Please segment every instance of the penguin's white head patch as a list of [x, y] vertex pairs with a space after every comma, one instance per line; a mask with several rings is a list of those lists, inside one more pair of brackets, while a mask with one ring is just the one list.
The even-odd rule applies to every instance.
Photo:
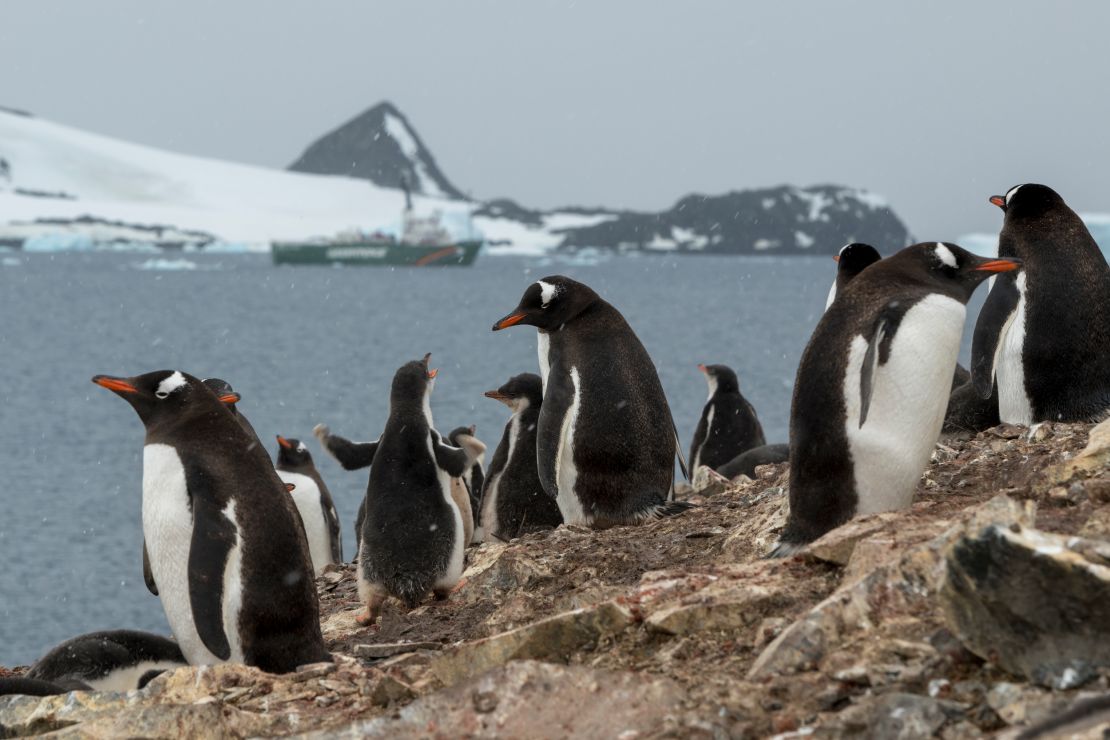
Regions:
[[187, 385], [187, 381], [180, 371], [176, 371], [160, 382], [155, 392], [155, 396], [160, 399], [168, 398], [171, 394]]
[[1008, 206], [1013, 197], [1020, 189], [1023, 185], [1017, 185], [1006, 192], [1005, 197], [1005, 204]]
[[958, 268], [958, 263], [957, 259], [954, 254], [947, 246], [939, 242], [934, 246], [934, 253], [940, 262], [950, 268]]
[[546, 308], [554, 299], [559, 294], [558, 286], [542, 281], [536, 281], [541, 290], [541, 307]]
[[304, 442], [300, 442], [296, 448], [297, 452], [303, 453], [307, 452], [307, 448]]

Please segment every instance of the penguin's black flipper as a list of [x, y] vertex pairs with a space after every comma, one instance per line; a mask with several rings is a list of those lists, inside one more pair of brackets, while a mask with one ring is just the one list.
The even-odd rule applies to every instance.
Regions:
[[444, 444], [439, 434], [434, 429], [429, 431], [432, 436], [433, 448], [437, 464], [452, 477], [462, 477], [473, 460], [465, 449]]
[[144, 538], [142, 551], [143, 569], [144, 580], [149, 591], [155, 596], [159, 595], [157, 586], [154, 579], [150, 564], [146, 543]]
[[321, 497], [321, 507], [324, 520], [328, 525], [330, 539], [332, 560], [336, 563], [343, 563], [342, 551], [341, 528], [337, 513], [333, 505], [325, 503], [324, 497]]
[[1003, 273], [995, 276], [995, 282], [979, 314], [973, 336], [971, 369], [972, 381], [975, 390], [981, 398], [986, 399], [991, 396], [995, 375], [995, 360], [999, 343], [1007, 326], [1015, 314], [1020, 298], [1015, 279], [1010, 273]]
[[676, 453], [680, 468], [685, 480], [689, 483], [691, 479], [687, 461], [684, 456], [682, 450], [677, 429], [672, 416], [671, 423], [674, 436]]
[[224, 629], [222, 602], [225, 572], [229, 554], [239, 538], [234, 524], [213, 502], [209, 493], [211, 486], [207, 473], [194, 469], [188, 473], [188, 485], [193, 511], [193, 526], [188, 565], [190, 604], [198, 635], [207, 649], [220, 659], [227, 660], [231, 654], [229, 642]]
[[860, 415], [859, 426], [861, 429], [866, 420], [872, 395], [875, 372], [880, 364], [885, 364], [889, 359], [891, 343], [905, 310], [898, 301], [891, 301], [880, 312], [875, 321], [868, 343], [868, 347], [863, 359], [860, 371]]
[[357, 443], [340, 436], [331, 434], [329, 428], [323, 424], [318, 424], [313, 430], [314, 434], [328, 453], [339, 462], [344, 469], [349, 471], [365, 468], [371, 465], [378, 446], [378, 442]]

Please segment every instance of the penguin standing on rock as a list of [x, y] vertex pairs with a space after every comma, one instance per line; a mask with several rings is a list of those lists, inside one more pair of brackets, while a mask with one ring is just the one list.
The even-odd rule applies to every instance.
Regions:
[[638, 524], [684, 511], [690, 504], [673, 501], [674, 460], [677, 455], [688, 478], [668, 404], [652, 359], [620, 312], [584, 284], [559, 275], [534, 282], [525, 292], [518, 306], [493, 326], [494, 332], [520, 323], [538, 328], [538, 353], [544, 392], [539, 418], [537, 446], [539, 476], [546, 492], [557, 500], [565, 523], [601, 528], [625, 524]]
[[386, 598], [392, 594], [412, 610], [431, 591], [442, 600], [461, 579], [467, 542], [462, 515], [452, 496], [451, 479], [461, 477], [474, 460], [466, 450], [444, 444], [433, 424], [429, 400], [437, 371], [428, 367], [430, 354], [420, 361], [410, 361], [397, 370], [392, 383], [389, 417], [373, 457], [365, 501], [365, 512], [358, 558], [358, 591], [367, 611], [358, 617], [359, 624], [374, 625]]
[[833, 258], [837, 263], [837, 275], [827, 297], [826, 310], [831, 306], [838, 293], [842, 291], [847, 283], [869, 266], [881, 260], [881, 256], [873, 246], [862, 243], [851, 243], [844, 246]]
[[698, 369], [705, 375], [709, 390], [709, 395], [693, 438], [689, 458], [695, 471], [702, 465], [715, 470], [745, 451], [765, 444], [764, 434], [754, 408], [740, 392], [737, 375], [732, 369], [724, 365], [709, 365], [699, 364]]
[[973, 338], [972, 379], [981, 398], [988, 398], [997, 382], [999, 416], [1002, 422], [1027, 425], [1044, 421], [1101, 421], [1110, 407], [1110, 272], [1107, 261], [1083, 222], [1055, 191], [1043, 185], [1027, 184], [1011, 188], [1004, 196], [994, 196], [989, 200], [1006, 214], [999, 240], [999, 257], [1022, 259], [1025, 268], [1019, 273], [1000, 275], [995, 281], [977, 321]]
[[286, 483], [294, 486], [290, 493], [300, 515], [308, 542], [311, 559], [315, 575], [320, 575], [327, 564], [343, 562], [340, 523], [329, 490], [315, 467], [310, 453], [304, 443], [296, 439], [287, 439], [278, 435], [278, 455], [275, 467], [280, 478]]
[[143, 687], [153, 676], [188, 664], [177, 643], [159, 635], [133, 630], [113, 630], [90, 633], [69, 639], [52, 649], [27, 671], [26, 677], [61, 685], [81, 682], [93, 690], [124, 692]]
[[791, 410], [789, 518], [774, 555], [787, 555], [854, 516], [908, 507], [940, 432], [949, 395], [969, 297], [984, 279], [1020, 268], [1018, 260], [980, 258], [953, 244], [929, 243], [908, 247], [868, 268], [847, 286], [818, 324], [799, 364]]
[[499, 388], [485, 393], [486, 397], [499, 401], [511, 409], [512, 414], [491, 462], [481, 500], [480, 533], [485, 541], [507, 541], [530, 529], [556, 527], [563, 521], [556, 501], [545, 492], [539, 478], [537, 467], [536, 442], [539, 417], [543, 398], [541, 377], [535, 374], [525, 373], [513, 377]]
[[151, 568], [168, 622], [185, 658], [194, 665], [239, 661], [275, 673], [289, 672], [304, 664], [332, 660], [324, 647], [307, 542], [296, 520], [296, 511], [263, 448], [252, 448], [245, 430], [213, 393], [196, 378], [179, 371], [162, 370], [130, 378], [95, 376], [93, 382], [117, 394], [131, 405], [147, 428], [143, 459], [143, 528]]

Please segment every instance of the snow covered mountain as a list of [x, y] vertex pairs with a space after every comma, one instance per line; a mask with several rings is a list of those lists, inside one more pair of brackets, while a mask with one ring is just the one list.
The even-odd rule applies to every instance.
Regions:
[[415, 192], [429, 196], [464, 199], [464, 195], [441, 172], [431, 154], [405, 116], [390, 102], [384, 100], [314, 142], [288, 169], [297, 172], [341, 175], [368, 180], [382, 187], [400, 188], [406, 180]]
[[0, 246], [27, 250], [187, 248], [268, 250], [270, 242], [328, 237], [347, 230], [399, 232], [404, 196], [396, 186], [404, 176], [413, 186], [415, 211], [422, 215], [437, 211], [455, 238], [485, 237], [489, 254], [543, 254], [556, 249], [574, 250], [585, 248], [749, 254], [834, 253], [846, 240], [869, 240], [890, 249], [908, 242], [908, 231], [881, 198], [865, 191], [833, 185], [804, 188], [782, 187], [685, 198], [660, 214], [571, 207], [549, 211], [530, 210], [504, 198], [483, 203], [466, 200], [435, 164], [435, 160], [406, 119], [393, 106], [383, 102], [315, 143], [296, 162], [291, 172], [173, 153], [89, 133], [0, 107]]

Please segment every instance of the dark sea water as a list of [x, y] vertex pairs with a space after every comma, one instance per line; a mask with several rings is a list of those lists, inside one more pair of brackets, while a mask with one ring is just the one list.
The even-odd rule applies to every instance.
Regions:
[[440, 430], [473, 423], [492, 453], [508, 415], [504, 406], [481, 395], [520, 371], [536, 372], [535, 331], [522, 326], [493, 334], [491, 324], [511, 310], [529, 283], [549, 274], [565, 274], [586, 282], [623, 312], [655, 360], [686, 448], [707, 393], [697, 362], [730, 364], [739, 374], [743, 391], [759, 412], [769, 442], [786, 441], [791, 389], [799, 357], [822, 310], [835, 265], [829, 258], [642, 257], [616, 259], [589, 266], [519, 258], [483, 258], [473, 269], [277, 268], [260, 255], [186, 255], [196, 270], [139, 269], [149, 257], [131, 254], [6, 255], [0, 268], [0, 369], [0, 665], [27, 664], [65, 638], [97, 629], [138, 628], [169, 634], [160, 602], [144, 588], [141, 570], [141, 422], [126, 403], [89, 381], [95, 373], [130, 375], [167, 367], [227, 379], [243, 395], [240, 406], [266, 443], [276, 434], [307, 439], [341, 515], [346, 558], [354, 553], [352, 521], [367, 480], [365, 473], [346, 473], [320, 451], [310, 431], [320, 421], [353, 438], [376, 438], [384, 425], [390, 380], [398, 365], [432, 351], [432, 364], [440, 369], [431, 407]]

